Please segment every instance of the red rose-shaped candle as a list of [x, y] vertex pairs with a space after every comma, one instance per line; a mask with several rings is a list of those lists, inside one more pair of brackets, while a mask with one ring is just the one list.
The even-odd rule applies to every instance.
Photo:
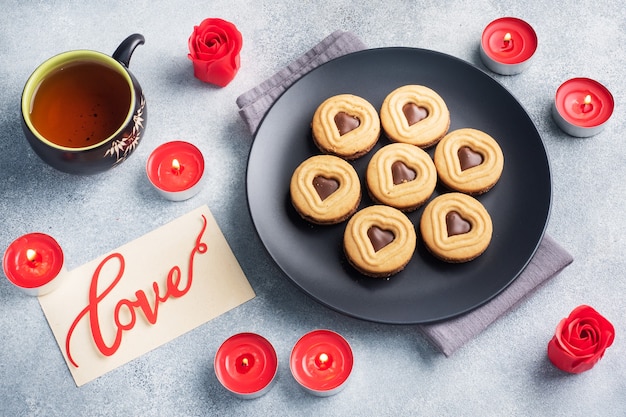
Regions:
[[561, 320], [557, 326], [555, 334], [548, 345], [548, 356], [551, 362], [558, 368], [566, 372], [577, 374], [591, 369], [603, 356], [606, 349], [611, 346], [614, 340], [614, 327], [609, 321], [592, 308], [585, 305], [581, 305], [573, 310], [568, 317]]
[[202, 81], [223, 87], [229, 84], [234, 78], [240, 67], [240, 53], [243, 41], [242, 36], [233, 23], [217, 18], [207, 18], [194, 28], [193, 32], [188, 41], [189, 51], [188, 57], [193, 61], [194, 76]]

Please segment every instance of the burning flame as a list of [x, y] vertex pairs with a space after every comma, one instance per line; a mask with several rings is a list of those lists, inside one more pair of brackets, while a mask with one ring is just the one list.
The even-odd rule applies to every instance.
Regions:
[[172, 170], [177, 174], [180, 172], [181, 166], [178, 160], [177, 159], [173, 159], [172, 162]]
[[26, 257], [30, 263], [35, 261], [37, 257], [37, 253], [35, 250], [31, 249], [27, 249], [26, 252]]

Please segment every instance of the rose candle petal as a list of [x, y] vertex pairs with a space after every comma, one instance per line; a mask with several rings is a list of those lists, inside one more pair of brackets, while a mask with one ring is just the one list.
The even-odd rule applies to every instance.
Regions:
[[538, 42], [536, 34], [533, 28], [526, 22], [520, 19], [512, 17], [504, 17], [495, 20], [488, 24], [482, 34], [480, 48], [481, 59], [490, 70], [503, 75], [511, 75], [520, 73], [528, 67], [537, 48]]
[[270, 342], [261, 336], [253, 333], [239, 333], [228, 338], [220, 347], [215, 355], [214, 366], [216, 376], [222, 385], [237, 397], [244, 399], [252, 399], [262, 396], [270, 390], [277, 372], [278, 362], [276, 353]]
[[603, 356], [606, 350], [613, 344], [615, 336], [614, 326], [604, 317], [590, 306], [581, 305], [572, 310], [568, 317], [563, 319], [558, 323], [554, 335], [548, 344], [547, 352], [549, 360], [558, 368], [566, 372], [576, 374], [591, 370]]
[[49, 235], [41, 233], [30, 233], [19, 238], [12, 242], [6, 250], [3, 259], [3, 266], [4, 272], [9, 281], [29, 295], [36, 296], [44, 295], [54, 290], [60, 285], [65, 274], [63, 252], [57, 241]]
[[203, 156], [199, 149], [190, 143], [182, 141], [172, 141], [157, 147], [149, 157], [146, 166], [146, 170], [148, 178], [157, 191], [165, 198], [174, 201], [182, 201], [191, 198], [201, 190], [201, 182], [204, 172], [204, 161]]
[[601, 132], [612, 115], [614, 108], [614, 98], [608, 89], [600, 83], [592, 79], [580, 77], [565, 81], [557, 90], [552, 110], [553, 117], [558, 126], [569, 135], [577, 137], [589, 137]]
[[193, 32], [188, 41], [189, 52], [188, 57], [193, 62], [194, 76], [204, 82], [210, 83], [223, 88], [232, 81], [240, 68], [240, 53], [243, 42], [242, 35], [233, 23], [217, 18], [206, 18], [198, 26], [194, 26]]
[[297, 341], [292, 350], [290, 360], [290, 367], [292, 374], [296, 380], [307, 392], [319, 396], [330, 396], [336, 394], [344, 388], [353, 367], [353, 354], [349, 344], [340, 334], [327, 330], [316, 330], [306, 334]]

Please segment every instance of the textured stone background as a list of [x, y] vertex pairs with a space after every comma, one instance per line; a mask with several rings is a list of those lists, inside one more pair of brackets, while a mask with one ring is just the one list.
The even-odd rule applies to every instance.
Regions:
[[[32, 416], [341, 415], [526, 416], [533, 415], [622, 416], [626, 414], [625, 316], [626, 176], [624, 129], [626, 12], [619, 1], [432, 1], [355, 2], [343, 0], [309, 2], [232, 0], [181, 2], [163, 0], [30, 2], [5, 0], [0, 15], [0, 201], [0, 248], [26, 232], [41, 231], [55, 236], [64, 247], [70, 270], [206, 203], [210, 207], [258, 295], [254, 300], [80, 388], [76, 388], [36, 299], [25, 297], [4, 279], [0, 280], [0, 415]], [[481, 31], [493, 19], [508, 15], [523, 18], [535, 28], [540, 44], [531, 67], [519, 75], [507, 77], [493, 74], [525, 107], [541, 134], [549, 153], [553, 176], [553, 207], [547, 231], [574, 256], [574, 263], [532, 297], [448, 359], [437, 352], [412, 327], [374, 324], [339, 315], [304, 295], [284, 278], [257, 238], [245, 202], [245, 166], [252, 139], [236, 110], [235, 98], [268, 77], [336, 29], [354, 31], [369, 47], [408, 46], [430, 49], [453, 55], [484, 69], [477, 52]], [[122, 167], [94, 177], [68, 176], [47, 166], [31, 150], [21, 133], [19, 107], [21, 89], [32, 70], [47, 57], [66, 50], [86, 48], [112, 53], [122, 39], [136, 31], [147, 38], [131, 59], [131, 70], [140, 80], [149, 103], [149, 120], [144, 142]], [[301, 334], [318, 327], [340, 331], [351, 343], [356, 356], [356, 366], [346, 389], [337, 396], [320, 400], [303, 392], [291, 377], [288, 367], [289, 350]], [[257, 331], [272, 341], [278, 352], [280, 364], [277, 384], [265, 397], [249, 402], [234, 399], [219, 385], [213, 373], [212, 358], [221, 341], [238, 331]], [[593, 371], [576, 376], [565, 375], [550, 365], [544, 351], [558, 321], [579, 304], [591, 304], [616, 325], [616, 341]], [[186, 41], [194, 26], [206, 17], [221, 17], [236, 24], [244, 36], [241, 71], [229, 86], [220, 90], [201, 83], [192, 76]], [[151, 188], [144, 174], [145, 159], [158, 144], [177, 139], [192, 141], [204, 149], [208, 166], [206, 185], [196, 198], [182, 203], [165, 202]], [[562, 82], [577, 75], [594, 78], [610, 88], [616, 101], [615, 113], [603, 133], [588, 139], [571, 138], [559, 130], [549, 114], [555, 91]]]

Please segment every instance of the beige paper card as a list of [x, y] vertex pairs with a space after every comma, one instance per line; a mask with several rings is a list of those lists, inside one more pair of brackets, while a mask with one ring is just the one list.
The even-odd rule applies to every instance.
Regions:
[[183, 334], [233, 308], [253, 298], [255, 294], [207, 206], [203, 206], [105, 255], [69, 272], [60, 288], [39, 298], [40, 303], [77, 386], [82, 385]]

